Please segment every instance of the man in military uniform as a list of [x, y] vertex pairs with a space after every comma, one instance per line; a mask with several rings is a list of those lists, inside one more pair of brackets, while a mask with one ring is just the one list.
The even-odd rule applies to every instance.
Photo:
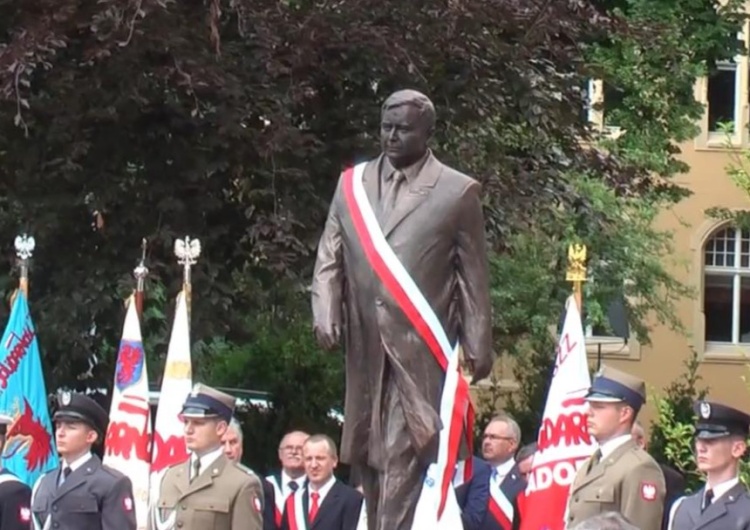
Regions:
[[156, 503], [149, 518], [149, 529], [156, 530], [262, 530], [262, 494], [261, 483], [257, 476], [246, 473], [229, 460], [223, 452], [222, 439], [233, 416], [235, 399], [231, 396], [204, 385], [197, 384], [183, 406], [182, 412], [186, 445], [191, 454], [187, 461], [169, 468], [164, 476]]
[[[10, 471], [3, 468], [0, 472], [0, 530], [29, 530], [31, 522], [31, 512], [30, 505], [31, 489]], [[5, 446], [7, 427], [14, 420], [9, 416], [0, 413], [0, 454]]]
[[695, 455], [698, 469], [706, 475], [706, 485], [694, 494], [677, 500], [671, 509], [669, 528], [673, 530], [750, 530], [750, 496], [745, 486], [739, 482], [739, 471], [740, 461], [747, 448], [746, 441], [750, 424], [750, 416], [736, 409], [715, 402], [698, 401], [693, 408], [698, 416], [695, 433]]
[[641, 407], [646, 399], [644, 382], [626, 373], [604, 366], [595, 378], [586, 398], [589, 406], [587, 421], [588, 431], [598, 442], [599, 448], [580, 468], [570, 489], [566, 518], [566, 528], [571, 529], [584, 520], [600, 513], [613, 511], [621, 513], [630, 523], [644, 530], [657, 530], [661, 526], [665, 493], [665, 482], [661, 469], [650, 455], [636, 445], [631, 435], [632, 426]]
[[96, 401], [82, 394], [63, 392], [58, 397], [59, 408], [54, 415], [56, 446], [61, 458], [61, 467], [44, 475], [34, 485], [31, 502], [35, 529], [76, 530], [136, 530], [136, 522], [131, 480], [121, 473], [103, 465], [98, 457], [91, 452], [92, 446], [102, 440], [108, 423], [108, 414]]

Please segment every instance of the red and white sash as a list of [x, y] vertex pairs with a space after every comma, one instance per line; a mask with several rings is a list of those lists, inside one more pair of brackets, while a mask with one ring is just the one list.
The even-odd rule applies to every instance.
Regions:
[[295, 492], [290, 494], [286, 501], [286, 510], [289, 527], [289, 530], [308, 530], [308, 525], [307, 516], [303, 504], [303, 498], [307, 493], [306, 488], [300, 488]]
[[274, 512], [275, 526], [280, 529], [286, 499], [285, 499], [279, 479], [273, 475], [267, 475], [266, 480], [272, 485], [274, 492]]
[[503, 530], [511, 530], [514, 516], [514, 510], [511, 503], [501, 489], [500, 485], [500, 481], [490, 478], [490, 495], [488, 501], [488, 510], [493, 518]]
[[[342, 189], [347, 207], [360, 243], [373, 270], [426, 345], [443, 371], [447, 369], [453, 351], [447, 335], [434, 311], [385, 238], [368, 198], [362, 180], [366, 162], [344, 171], [342, 175]], [[473, 431], [474, 411], [469, 395], [468, 384], [463, 377], [459, 377], [451, 422], [449, 426], [449, 443], [445, 449], [449, 453], [442, 479], [439, 515], [443, 511], [449, 488], [454, 477], [462, 431], [465, 426], [466, 440], [471, 454], [473, 446]], [[471, 461], [469, 457], [466, 474], [471, 475]]]

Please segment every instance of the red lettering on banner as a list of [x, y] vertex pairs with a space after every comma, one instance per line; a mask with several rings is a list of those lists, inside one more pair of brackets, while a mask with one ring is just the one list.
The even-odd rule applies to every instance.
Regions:
[[164, 441], [158, 432], [154, 434], [154, 456], [151, 467], [151, 472], [158, 472], [176, 463], [185, 461], [189, 457], [183, 436], [172, 435]]
[[573, 483], [578, 469], [586, 460], [585, 458], [579, 458], [554, 462], [548, 464], [539, 466], [531, 471], [527, 489], [527, 493], [539, 490], [544, 490], [550, 487], [554, 484], [561, 486], [568, 486]]
[[560, 414], [554, 422], [551, 418], [544, 418], [540, 431], [539, 440], [539, 451], [544, 451], [549, 448], [559, 446], [561, 442], [567, 447], [579, 445], [591, 445], [591, 439], [587, 429], [587, 415], [581, 412], [573, 412], [569, 414]]
[[3, 389], [7, 388], [8, 382], [11, 376], [15, 374], [24, 357], [26, 356], [29, 346], [34, 339], [35, 334], [30, 327], [26, 327], [20, 337], [12, 333], [5, 345], [7, 350], [14, 339], [18, 340], [0, 365], [0, 385]]
[[121, 456], [126, 459], [131, 459], [131, 452], [135, 452], [135, 458], [144, 461], [149, 461], [149, 446], [150, 438], [145, 427], [146, 427], [149, 417], [149, 408], [122, 402], [118, 406], [119, 411], [141, 416], [140, 421], [134, 422], [143, 425], [143, 429], [139, 429], [130, 422], [124, 421], [118, 421], [110, 422], [107, 430], [105, 446], [107, 455]]
[[[570, 354], [577, 346], [579, 342], [575, 341], [571, 345], [571, 341], [569, 333], [565, 333], [561, 338], [556, 348], [556, 357], [554, 370], [553, 372], [553, 376], [556, 374], [560, 366], [566, 361]], [[561, 347], [562, 344], [565, 347]]]

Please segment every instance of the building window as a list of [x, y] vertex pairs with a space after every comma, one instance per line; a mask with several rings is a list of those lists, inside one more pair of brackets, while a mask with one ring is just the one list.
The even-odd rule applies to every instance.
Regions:
[[736, 62], [725, 62], [718, 65], [718, 70], [708, 78], [707, 96], [708, 114], [708, 127], [709, 133], [722, 133], [721, 124], [730, 124], [733, 132], [737, 128], [740, 118], [739, 98], [740, 94], [739, 84], [740, 80], [739, 71]]
[[623, 108], [625, 96], [625, 91], [609, 82], [603, 82], [603, 117], [605, 126], [613, 128], [620, 127], [617, 118], [617, 111]]
[[706, 242], [704, 250], [704, 291], [705, 339], [706, 343], [725, 344], [750, 344], [750, 230], [728, 227], [718, 231]]

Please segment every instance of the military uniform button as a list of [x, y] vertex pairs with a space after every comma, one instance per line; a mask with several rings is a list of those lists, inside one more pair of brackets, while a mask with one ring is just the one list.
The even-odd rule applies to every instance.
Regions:
[[52, 510], [56, 512], [57, 510], [58, 512], [58, 506], [55, 504], [52, 505]]
[[181, 507], [182, 510], [186, 510], [187, 509], [187, 505], [186, 504], [182, 504]]
[[182, 528], [184, 524], [183, 521], [178, 521], [176, 525], [178, 528]]
[[383, 306], [384, 302], [383, 302], [382, 298], [378, 297], [379, 298], [376, 298], [375, 302], [377, 306]]

